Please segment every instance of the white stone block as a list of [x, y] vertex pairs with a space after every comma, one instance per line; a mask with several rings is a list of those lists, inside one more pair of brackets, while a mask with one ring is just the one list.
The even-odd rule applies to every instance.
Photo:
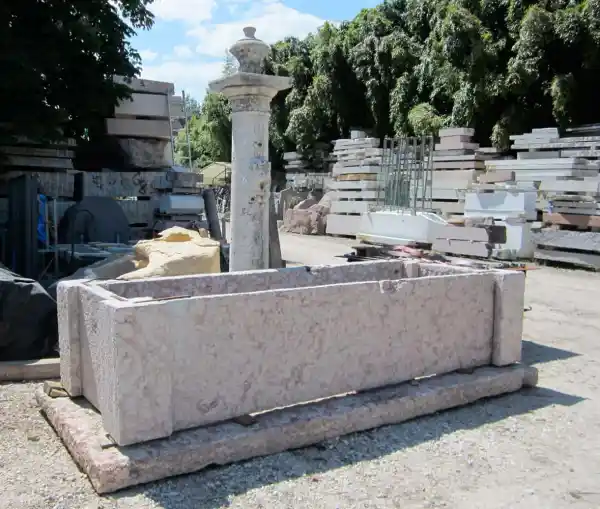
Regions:
[[532, 220], [537, 219], [536, 203], [537, 193], [534, 191], [519, 192], [518, 190], [507, 190], [501, 191], [499, 190], [492, 193], [487, 192], [467, 191], [465, 195], [464, 213], [466, 217], [493, 217], [497, 219], [515, 218], [520, 217]]
[[443, 138], [455, 136], [474, 136], [475, 130], [471, 128], [460, 128], [455, 127], [449, 128], [440, 129], [439, 134], [438, 132], [440, 138]]
[[169, 113], [168, 96], [161, 95], [134, 93], [131, 98], [122, 100], [115, 108], [115, 117], [134, 117], [139, 116], [169, 119]]
[[369, 201], [363, 201], [346, 200], [342, 201], [334, 201], [331, 205], [331, 214], [359, 214], [367, 212], [372, 209], [373, 203]]
[[360, 216], [356, 215], [342, 215], [329, 213], [327, 216], [326, 233], [332, 235], [338, 235], [355, 236], [359, 230], [360, 224]]
[[517, 152], [517, 160], [527, 160], [548, 159], [554, 159], [562, 157], [560, 151], [532, 151], [528, 152]]
[[127, 118], [108, 118], [106, 121], [107, 134], [120, 137], [133, 137], [161, 139], [170, 139], [171, 135], [170, 130], [170, 124], [168, 120], [143, 120]]
[[476, 150], [479, 148], [479, 144], [475, 143], [467, 142], [458, 142], [446, 143], [443, 138], [441, 143], [435, 145], [435, 151], [461, 150]]

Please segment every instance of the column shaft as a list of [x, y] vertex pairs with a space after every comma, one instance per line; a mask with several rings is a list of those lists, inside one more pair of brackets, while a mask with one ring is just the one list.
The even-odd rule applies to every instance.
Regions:
[[271, 183], [270, 166], [268, 159], [268, 138], [269, 112], [248, 110], [238, 111], [233, 110], [232, 117], [232, 165], [231, 188], [231, 226], [230, 271], [265, 269], [269, 268], [269, 204]]

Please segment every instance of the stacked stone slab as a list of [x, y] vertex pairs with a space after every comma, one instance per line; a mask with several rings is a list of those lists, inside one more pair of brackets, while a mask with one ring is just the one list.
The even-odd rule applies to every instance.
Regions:
[[284, 158], [285, 164], [284, 169], [286, 173], [286, 187], [301, 191], [305, 190], [324, 191], [327, 182], [328, 163], [328, 156], [327, 152], [315, 147], [312, 157], [308, 158], [298, 152], [288, 152], [284, 153]]
[[479, 144], [473, 142], [474, 129], [468, 128], [448, 128], [439, 131], [440, 142], [436, 144], [433, 156], [432, 189], [432, 208], [445, 217], [464, 214], [464, 194], [484, 171], [484, 161], [491, 156], [479, 153]]
[[[600, 234], [592, 230], [600, 227], [600, 177], [598, 173], [600, 165], [597, 160], [600, 155], [600, 133], [598, 126], [569, 129], [563, 137], [557, 128], [534, 129], [529, 133], [511, 136], [513, 150], [518, 150], [515, 175], [515, 181], [531, 183], [538, 191], [537, 209], [543, 214], [543, 223], [552, 227], [534, 234], [535, 251], [534, 257], [539, 260], [567, 263], [588, 268], [600, 269]], [[579, 231], [563, 231], [562, 228], [575, 229]]]
[[[570, 224], [572, 217], [581, 216], [575, 222], [581, 223], [583, 218], [596, 214], [599, 183], [598, 164], [584, 158], [574, 157], [573, 148], [583, 148], [582, 144], [592, 143], [591, 137], [573, 137], [561, 138], [558, 128], [533, 129], [530, 133], [511, 136], [513, 142], [512, 149], [517, 151], [517, 159], [490, 161], [485, 162], [487, 173], [480, 178], [481, 183], [478, 187], [479, 209], [503, 207], [506, 218], [509, 222], [507, 237], [513, 240], [518, 239], [521, 245], [521, 258], [528, 254], [534, 255], [534, 242], [531, 228], [533, 223], [543, 211], [545, 222], [557, 224]], [[491, 193], [494, 195], [487, 198], [484, 193]]]
[[495, 225], [493, 220], [485, 218], [477, 219], [465, 219], [457, 224], [451, 224], [442, 227], [437, 230], [436, 237], [432, 244], [432, 250], [441, 253], [483, 258], [491, 258], [494, 253], [494, 246], [500, 244], [506, 244], [506, 227], [503, 225]]
[[340, 139], [335, 141], [333, 154], [337, 160], [332, 168], [332, 181], [329, 185], [335, 193], [332, 203], [330, 212], [327, 217], [327, 233], [334, 235], [355, 236], [359, 231], [361, 214], [368, 212], [377, 201], [382, 184], [378, 177], [381, 172], [383, 150], [379, 146], [381, 140], [374, 138], [355, 138], [353, 139]]
[[132, 90], [131, 99], [121, 101], [115, 108], [113, 118], [106, 119], [106, 131], [108, 135], [116, 138], [121, 148], [129, 158], [129, 165], [134, 168], [149, 169], [166, 168], [173, 165], [171, 146], [172, 132], [171, 118], [182, 117], [181, 103], [175, 99], [171, 105], [171, 98], [174, 93], [174, 85], [170, 83], [139, 79], [134, 79], [130, 82], [116, 76], [115, 81], [119, 83], [128, 85]]

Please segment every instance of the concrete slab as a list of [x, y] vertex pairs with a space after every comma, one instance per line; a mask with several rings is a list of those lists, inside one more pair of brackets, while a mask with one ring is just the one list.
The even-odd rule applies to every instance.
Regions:
[[277, 410], [257, 415], [246, 425], [230, 421], [180, 432], [169, 438], [126, 447], [117, 447], [105, 433], [100, 415], [82, 399], [50, 398], [40, 389], [35, 393], [38, 404], [80, 468], [86, 473], [96, 491], [102, 494], [168, 477], [194, 472], [212, 465], [221, 465], [302, 447], [347, 434], [398, 423], [451, 408], [468, 404], [481, 399], [517, 391], [536, 380], [535, 369], [518, 364], [500, 368], [488, 367], [476, 369], [469, 373], [454, 373], [427, 378], [381, 389], [348, 395]]
[[0, 381], [17, 381], [38, 380], [60, 378], [60, 360], [57, 358], [46, 359], [21, 361], [10, 361], [0, 362]]
[[357, 214], [365, 213], [374, 208], [375, 202], [371, 201], [361, 201], [349, 200], [347, 201], [334, 201], [331, 206], [331, 213], [334, 214], [338, 213], [339, 214], [349, 213], [350, 214]]
[[592, 252], [596, 254], [600, 254], [600, 233], [592, 232], [583, 232], [563, 230], [542, 230], [541, 232], [534, 234], [534, 240], [536, 245], [550, 248], [561, 249], [568, 249], [581, 251]]
[[466, 240], [460, 240], [437, 238], [432, 244], [432, 250], [441, 253], [449, 253], [484, 258], [488, 258], [491, 254], [491, 245], [481, 242], [474, 242]]
[[133, 93], [130, 99], [122, 100], [115, 108], [115, 117], [135, 117], [139, 116], [144, 117], [162, 118], [169, 119], [169, 111], [168, 96], [164, 95], [137, 93]]
[[169, 120], [142, 120], [127, 118], [106, 118], [106, 126], [107, 134], [115, 136], [165, 139], [169, 139], [171, 135]]
[[344, 235], [355, 236], [360, 229], [361, 217], [360, 215], [343, 215], [331, 213], [327, 215], [327, 220], [326, 233], [332, 235]]
[[472, 128], [452, 127], [448, 128], [440, 129], [438, 134], [441, 139], [456, 136], [466, 136], [473, 137], [476, 131]]

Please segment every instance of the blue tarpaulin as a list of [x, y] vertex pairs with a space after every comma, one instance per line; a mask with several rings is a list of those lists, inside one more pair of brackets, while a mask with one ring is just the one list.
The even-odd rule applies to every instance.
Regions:
[[47, 203], [47, 196], [40, 194], [38, 196], [38, 215], [37, 236], [38, 240], [45, 245], [47, 241], [46, 236], [46, 226], [45, 222]]

